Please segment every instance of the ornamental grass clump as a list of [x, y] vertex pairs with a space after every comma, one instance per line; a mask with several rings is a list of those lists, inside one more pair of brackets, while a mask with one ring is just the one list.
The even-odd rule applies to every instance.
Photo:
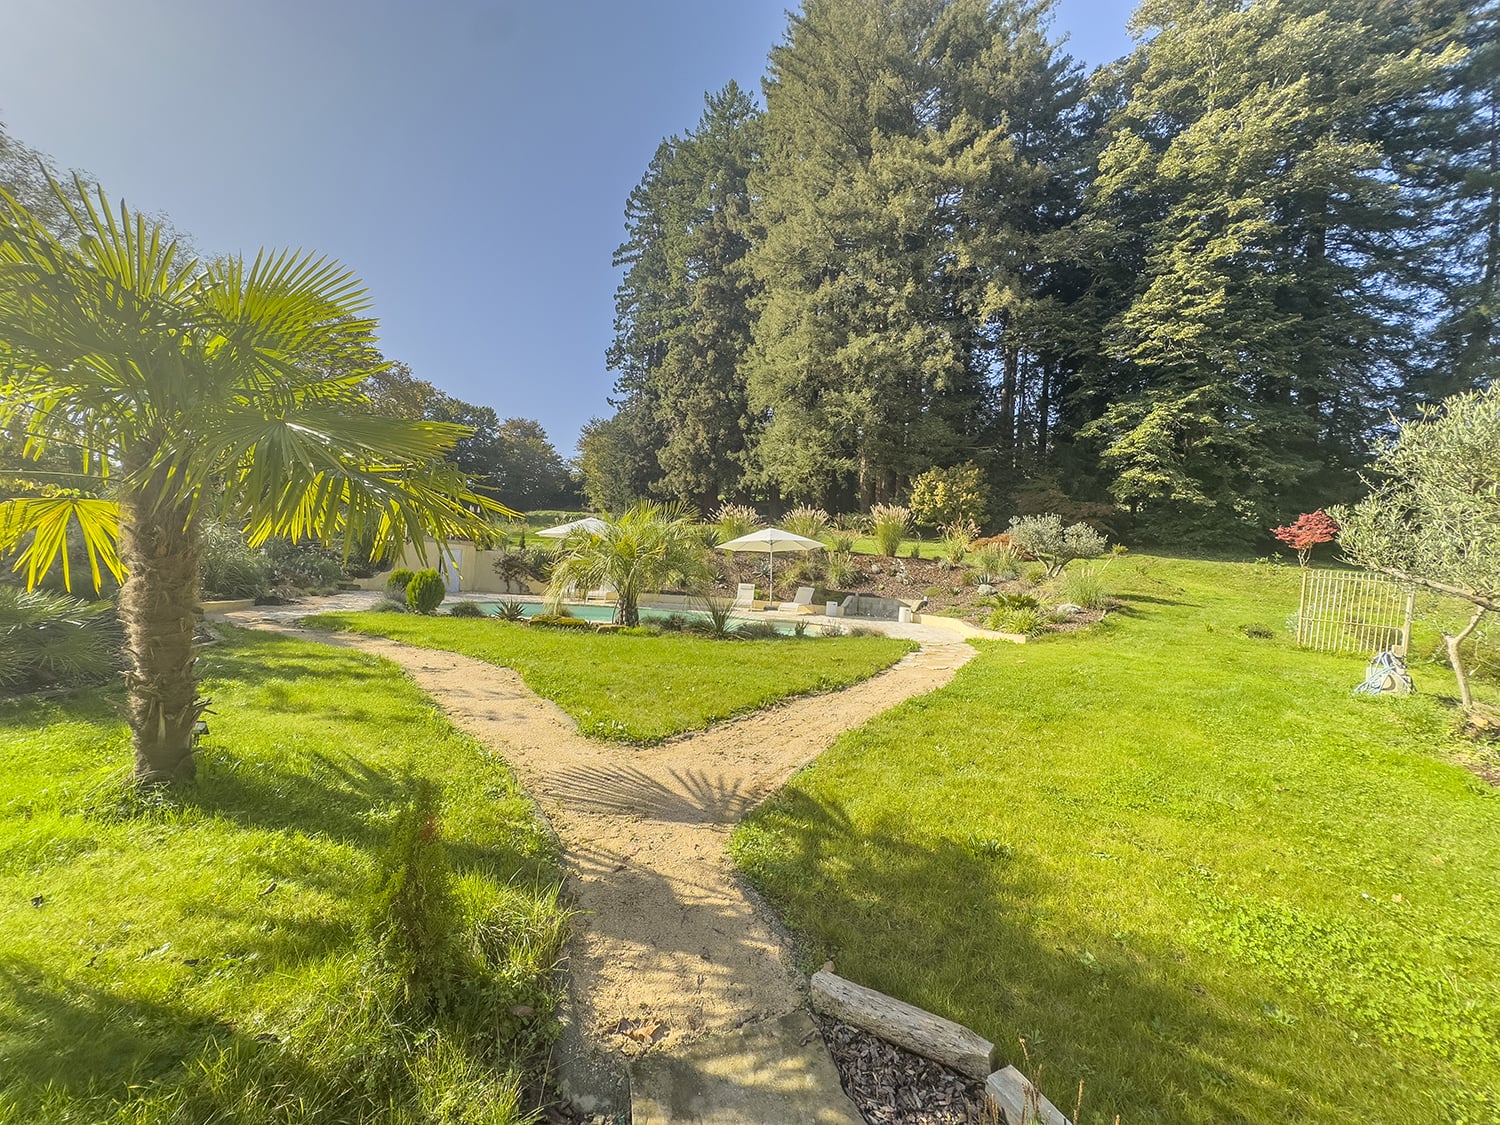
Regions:
[[750, 533], [765, 525], [759, 514], [753, 507], [737, 504], [724, 504], [715, 513], [712, 520], [719, 538], [719, 542], [725, 542]]
[[88, 603], [73, 597], [41, 590], [26, 591], [10, 586], [0, 586], [0, 690], [19, 693], [59, 687], [75, 687], [102, 682], [116, 672], [116, 651], [121, 637], [107, 602]]
[[1020, 561], [1016, 551], [1007, 544], [989, 543], [974, 552], [972, 562], [980, 582], [989, 585], [993, 585], [1016, 578], [1020, 570]]
[[961, 566], [967, 557], [974, 541], [978, 538], [980, 529], [972, 520], [960, 519], [952, 522], [943, 529], [942, 546], [943, 556], [950, 566]]
[[821, 539], [829, 529], [830, 518], [827, 512], [819, 507], [802, 506], [789, 511], [779, 525], [787, 531], [812, 539]]
[[902, 540], [910, 530], [911, 522], [911, 514], [908, 508], [898, 505], [879, 504], [872, 507], [870, 511], [872, 535], [875, 541], [878, 554], [889, 557], [895, 557], [899, 552]]
[[431, 615], [443, 601], [446, 592], [442, 577], [437, 570], [429, 568], [416, 573], [406, 587], [406, 601], [408, 608], [414, 612]]

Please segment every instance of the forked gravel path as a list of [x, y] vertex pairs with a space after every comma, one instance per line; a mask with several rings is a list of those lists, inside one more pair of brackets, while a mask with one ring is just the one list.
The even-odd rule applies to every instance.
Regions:
[[[581, 1028], [595, 1043], [633, 1055], [653, 1044], [671, 1045], [792, 1011], [801, 1002], [782, 944], [735, 878], [725, 847], [733, 824], [842, 733], [903, 701], [946, 684], [976, 650], [966, 643], [929, 643], [885, 671], [844, 690], [798, 698], [646, 749], [585, 739], [562, 709], [531, 692], [516, 672], [454, 653], [413, 647], [380, 638], [298, 631], [296, 635], [385, 657], [399, 664], [459, 726], [504, 756], [547, 816], [563, 844], [577, 915], [569, 961]], [[285, 624], [246, 613], [227, 615], [239, 624], [284, 629]]]

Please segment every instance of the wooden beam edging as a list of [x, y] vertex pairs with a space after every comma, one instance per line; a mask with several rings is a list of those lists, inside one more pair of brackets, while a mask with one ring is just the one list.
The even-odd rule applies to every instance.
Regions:
[[989, 1075], [985, 1083], [985, 1092], [990, 1101], [1002, 1110], [1007, 1125], [1071, 1125], [1067, 1117], [1060, 1111], [1014, 1066], [1008, 1066]]
[[866, 1030], [895, 1045], [935, 1061], [967, 1077], [984, 1083], [986, 1098], [1002, 1112], [1007, 1125], [1071, 1125], [1068, 1119], [1014, 1065], [994, 1070], [994, 1045], [967, 1027], [841, 977], [825, 968], [811, 977], [810, 1002], [816, 1012]]
[[994, 1045], [966, 1027], [879, 992], [854, 983], [822, 969], [811, 977], [811, 1005], [815, 1011], [869, 1031], [891, 1043], [938, 1062], [963, 1075], [984, 1082], [993, 1070]]

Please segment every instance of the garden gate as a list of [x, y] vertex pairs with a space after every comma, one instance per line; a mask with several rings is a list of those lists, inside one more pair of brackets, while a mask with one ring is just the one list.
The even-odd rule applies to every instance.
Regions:
[[1298, 645], [1326, 652], [1352, 652], [1368, 655], [1387, 650], [1404, 657], [1409, 649], [1415, 602], [1415, 589], [1383, 576], [1365, 572], [1303, 568], [1300, 604], [1296, 622], [1296, 637]]

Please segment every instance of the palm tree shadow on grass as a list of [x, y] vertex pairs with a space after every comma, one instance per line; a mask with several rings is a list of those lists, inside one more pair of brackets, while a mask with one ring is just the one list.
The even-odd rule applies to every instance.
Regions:
[[[839, 804], [821, 802], [796, 789], [781, 792], [750, 817], [751, 831], [740, 838], [741, 864], [750, 883], [789, 921], [801, 944], [799, 956], [809, 970], [830, 957], [841, 974], [970, 1026], [996, 1043], [999, 1063], [1026, 1067], [1018, 1041], [1024, 1036], [1043, 1091], [1071, 1115], [1079, 1078], [1085, 1078], [1084, 1121], [1181, 1119], [1188, 1101], [1202, 1120], [1247, 1122], [1236, 1088], [1272, 1089], [1307, 1111], [1307, 1121], [1336, 1118], [1338, 1091], [1311, 1089], [1268, 1053], [1248, 1059], [1242, 1047], [1259, 1036], [1290, 1033], [1267, 1023], [1264, 1013], [1215, 1002], [1188, 972], [1176, 971], [1182, 952], [1134, 937], [1114, 942], [1104, 918], [1087, 932], [1070, 932], [1063, 947], [1045, 923], [1056, 886], [1033, 856], [1046, 845], [1020, 846], [980, 838], [916, 837], [899, 817], [869, 826], [854, 823]], [[1134, 1062], [1119, 1065], [1121, 1051]]]

